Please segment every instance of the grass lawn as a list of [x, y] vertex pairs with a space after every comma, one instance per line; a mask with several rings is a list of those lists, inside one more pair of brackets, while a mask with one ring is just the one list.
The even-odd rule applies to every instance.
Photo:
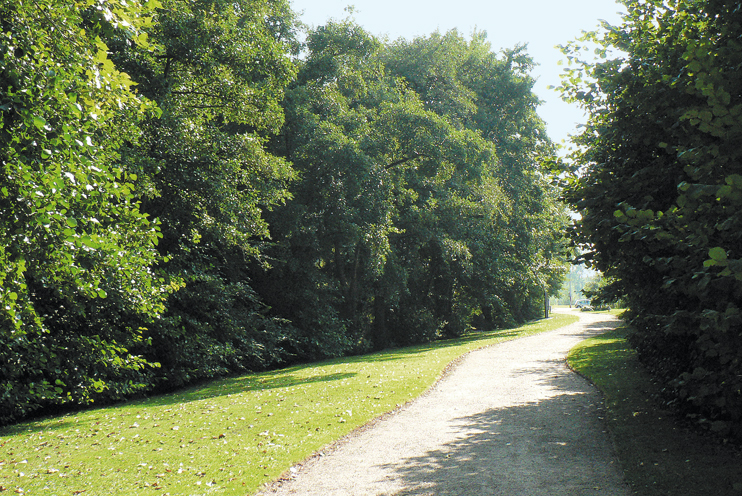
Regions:
[[468, 351], [503, 341], [555, 329], [576, 321], [577, 316], [557, 315], [516, 329], [476, 333], [454, 340], [225, 379], [173, 394], [14, 425], [0, 430], [0, 492], [43, 496], [66, 495], [247, 495], [255, 491], [313, 453], [382, 414], [419, 396], [433, 385], [448, 364]]
[[725, 496], [742, 495], [742, 456], [738, 450], [719, 441], [684, 428], [661, 405], [658, 399], [659, 388], [651, 382], [639, 364], [635, 354], [626, 343], [626, 329], [618, 330], [584, 341], [570, 351], [568, 361], [571, 367], [591, 380], [604, 393], [607, 410], [607, 424], [627, 479], [636, 494], [643, 496]]

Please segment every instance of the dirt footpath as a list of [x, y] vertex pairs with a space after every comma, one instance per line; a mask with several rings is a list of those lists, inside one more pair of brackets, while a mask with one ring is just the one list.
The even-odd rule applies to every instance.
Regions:
[[589, 383], [566, 367], [564, 359], [569, 349], [583, 339], [606, 331], [617, 324], [612, 316], [578, 312], [581, 322], [551, 332], [508, 342], [471, 353], [428, 393], [397, 413], [367, 429], [351, 435], [324, 453], [293, 469], [291, 478], [274, 484], [261, 494], [290, 495], [437, 495], [577, 496], [584, 495], [630, 495], [624, 483], [602, 420], [602, 400]]

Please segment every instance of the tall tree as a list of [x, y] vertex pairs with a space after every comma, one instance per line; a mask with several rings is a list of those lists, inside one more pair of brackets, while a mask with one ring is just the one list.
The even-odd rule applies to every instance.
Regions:
[[291, 55], [295, 48], [293, 12], [283, 0], [166, 0], [155, 15], [153, 24], [147, 31], [150, 48], [143, 50], [120, 38], [111, 43], [114, 61], [138, 83], [137, 89], [160, 106], [163, 117], [149, 120], [143, 125], [144, 135], [138, 146], [128, 149], [127, 159], [139, 176], [144, 211], [162, 222], [161, 254], [168, 260], [159, 267], [184, 286], [169, 298], [165, 315], [146, 335], [152, 340], [151, 357], [161, 363], [167, 386], [238, 370], [261, 368], [276, 360], [276, 344], [285, 334], [279, 322], [264, 317], [265, 308], [251, 287], [246, 268], [260, 255], [259, 245], [269, 232], [262, 212], [286, 200], [286, 184], [294, 175], [289, 163], [264, 151], [265, 136], [279, 129], [284, 116], [279, 103], [285, 87], [295, 74]]
[[[131, 91], [131, 79], [112, 65], [104, 39], [115, 34], [134, 44], [143, 42], [140, 30], [150, 22], [140, 1], [96, 2], [85, 0], [63, 2], [40, 0], [32, 2], [4, 0], [0, 6], [0, 162], [0, 354], [0, 423], [48, 404], [91, 401], [100, 395], [116, 397], [136, 390], [146, 383], [146, 361], [130, 352], [143, 339], [137, 323], [146, 322], [159, 313], [166, 288], [150, 269], [156, 260], [157, 226], [141, 210], [131, 184], [138, 179], [121, 163], [119, 152], [125, 141], [136, 141], [139, 116], [150, 112], [154, 107]], [[139, 315], [131, 322], [121, 322], [120, 315]]]
[[[491, 140], [483, 139], [481, 130], [463, 125], [464, 116], [471, 122], [478, 111], [473, 101], [463, 102], [441, 90], [437, 98], [419, 89], [418, 80], [434, 70], [424, 65], [406, 73], [395, 65], [416, 55], [385, 46], [351, 21], [334, 22], [309, 33], [307, 57], [287, 98], [287, 124], [273, 148], [294, 163], [302, 178], [293, 189], [294, 199], [271, 216], [271, 226], [277, 245], [273, 253], [277, 260], [274, 270], [260, 280], [274, 309], [293, 320], [317, 355], [421, 341], [462, 333], [485, 308], [491, 326], [532, 315], [541, 305], [522, 305], [524, 289], [515, 287], [522, 278], [515, 275], [518, 268], [546, 272], [546, 268], [524, 264], [512, 268], [512, 300], [492, 310], [494, 301], [502, 301], [504, 283], [493, 290], [494, 281], [503, 282], [505, 263], [495, 263], [496, 259], [519, 260], [508, 222], [515, 222], [514, 208], [506, 190], [521, 191], [506, 178]], [[452, 67], [451, 77], [468, 99], [477, 93], [465, 86], [459, 59], [451, 51], [440, 53], [433, 63]], [[468, 56], [474, 51], [489, 54], [489, 46], [472, 48], [453, 32], [454, 48]], [[542, 196], [533, 203], [553, 206], [554, 194], [546, 200], [548, 185], [536, 179], [534, 189]], [[525, 300], [543, 302], [543, 286], [529, 283], [526, 287], [539, 289]], [[523, 153], [521, 167], [535, 171], [534, 157]], [[512, 69], [493, 58], [493, 64], [504, 74]], [[523, 249], [541, 252], [528, 238]], [[525, 185], [537, 175], [521, 172]], [[494, 240], [503, 243], [491, 254]], [[542, 223], [554, 227], [553, 217]], [[558, 231], [546, 229], [547, 237]]]
[[405, 78], [428, 108], [459, 126], [479, 133], [496, 148], [498, 163], [492, 174], [503, 196], [490, 224], [475, 221], [465, 243], [478, 254], [474, 259], [474, 269], [465, 286], [471, 289], [473, 299], [478, 300], [485, 319], [484, 325], [493, 326], [534, 317], [540, 313], [545, 291], [553, 291], [558, 287], [563, 268], [564, 257], [561, 230], [567, 220], [564, 210], [558, 203], [556, 190], [546, 181], [547, 172], [542, 164], [554, 158], [555, 150], [546, 134], [544, 124], [536, 112], [539, 101], [532, 91], [534, 82], [530, 75], [533, 63], [522, 46], [503, 51], [500, 57], [493, 52], [484, 32], [475, 32], [469, 42], [455, 31], [444, 34], [437, 33], [409, 41], [401, 40], [389, 46], [383, 58], [391, 73]]
[[[398, 187], [400, 170], [411, 165], [416, 157], [405, 157], [416, 129], [410, 125], [401, 136], [394, 117], [422, 111], [420, 105], [402, 83], [386, 77], [383, 68], [375, 59], [381, 44], [351, 20], [320, 27], [309, 35], [307, 45], [309, 54], [287, 99], [287, 124], [276, 146], [295, 166], [303, 178], [293, 190], [294, 198], [284, 209], [276, 212], [272, 223], [283, 261], [265, 281], [276, 285], [272, 291], [279, 294], [274, 304], [304, 332], [305, 353], [336, 354], [353, 348], [360, 340], [373, 341], [370, 331], [374, 319], [371, 315], [375, 288], [380, 285], [389, 253], [389, 237], [395, 230], [394, 190]], [[408, 115], [424, 126], [425, 121], [435, 115]], [[287, 281], [292, 281], [293, 291], [287, 291]]]
[[[712, 0], [680, 0], [671, 2], [626, 2], [628, 13], [620, 27], [607, 26], [603, 34], [592, 33], [563, 50], [575, 65], [561, 86], [566, 99], [581, 102], [590, 113], [589, 125], [577, 141], [583, 148], [573, 157], [584, 174], [572, 176], [568, 197], [582, 213], [582, 220], [574, 228], [575, 241], [588, 247], [587, 260], [616, 281], [612, 291], [626, 294], [637, 332], [633, 339], [646, 363], [663, 379], [673, 399], [696, 419], [722, 432], [734, 428], [742, 434], [742, 260], [742, 173], [739, 144], [742, 131], [742, 82], [738, 70], [742, 55], [739, 38], [742, 13], [737, 4]], [[582, 41], [596, 42], [605, 55], [610, 50], [619, 55], [595, 64], [580, 62]]]

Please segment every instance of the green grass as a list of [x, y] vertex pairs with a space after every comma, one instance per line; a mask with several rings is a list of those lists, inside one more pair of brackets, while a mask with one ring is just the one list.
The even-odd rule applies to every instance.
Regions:
[[561, 327], [577, 320], [575, 316], [559, 315], [515, 329], [471, 334], [459, 339], [221, 380], [175, 394], [16, 425], [0, 430], [0, 491], [30, 495], [160, 495], [251, 494], [295, 464], [358, 427], [422, 394], [433, 385], [448, 364], [467, 352], [488, 345]]
[[636, 494], [643, 496], [707, 496], [742, 495], [742, 457], [738, 451], [718, 440], [687, 429], [680, 425], [670, 412], [663, 409], [659, 400], [659, 389], [642, 369], [633, 350], [627, 345], [625, 329], [618, 329], [597, 337], [584, 341], [571, 350], [567, 360], [571, 367], [591, 380], [604, 394], [607, 410], [607, 424], [627, 479]]

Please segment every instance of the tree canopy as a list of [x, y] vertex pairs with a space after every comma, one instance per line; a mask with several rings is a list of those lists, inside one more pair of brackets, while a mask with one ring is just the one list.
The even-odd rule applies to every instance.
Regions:
[[280, 104], [284, 89], [294, 76], [295, 64], [289, 56], [295, 51], [293, 14], [285, 2], [257, 0], [188, 2], [164, 0], [148, 31], [148, 48], [137, 47], [120, 38], [112, 42], [113, 60], [137, 82], [137, 90], [158, 105], [162, 115], [142, 123], [140, 144], [127, 148], [127, 158], [138, 174], [143, 210], [161, 222], [161, 239], [158, 248], [165, 260], [157, 267], [183, 287], [169, 298], [165, 314], [145, 332], [152, 345], [143, 352], [153, 361], [160, 363], [165, 388], [234, 371], [260, 368], [278, 361], [273, 344], [282, 339], [282, 330], [275, 320], [263, 318], [264, 308], [249, 283], [248, 266], [261, 256], [259, 246], [269, 233], [262, 212], [286, 200], [286, 183], [295, 176], [289, 163], [265, 151], [265, 135], [277, 132], [283, 123], [283, 111]]
[[[287, 122], [272, 148], [294, 164], [301, 179], [292, 189], [293, 199], [270, 215], [276, 260], [283, 260], [262, 278], [269, 304], [291, 320], [320, 354], [339, 342], [349, 349], [362, 350], [459, 335], [473, 326], [493, 328], [540, 315], [545, 291], [557, 289], [562, 258], [561, 228], [565, 219], [554, 192], [541, 173], [539, 158], [554, 153], [535, 112], [537, 101], [531, 92], [530, 60], [520, 48], [497, 57], [480, 33], [469, 42], [455, 32], [385, 45], [351, 21], [329, 23], [309, 34], [307, 56], [287, 94]], [[311, 294], [313, 305], [307, 305], [306, 294]]]

